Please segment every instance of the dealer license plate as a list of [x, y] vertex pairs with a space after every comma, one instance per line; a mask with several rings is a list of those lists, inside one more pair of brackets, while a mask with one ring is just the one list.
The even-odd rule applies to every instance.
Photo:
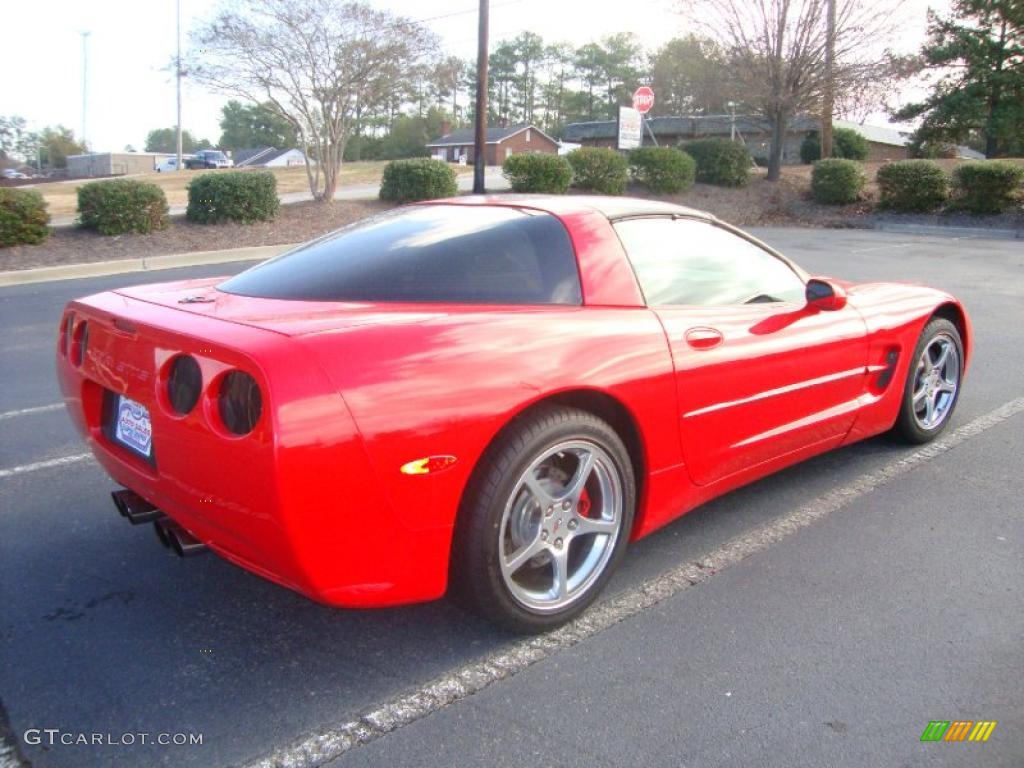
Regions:
[[115, 418], [115, 425], [114, 436], [117, 442], [147, 458], [151, 457], [152, 447], [152, 429], [149, 411], [145, 406], [121, 394], [118, 400]]

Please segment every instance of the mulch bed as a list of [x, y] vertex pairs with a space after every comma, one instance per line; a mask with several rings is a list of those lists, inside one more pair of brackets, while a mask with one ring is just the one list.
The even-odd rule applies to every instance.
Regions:
[[17, 246], [0, 249], [0, 271], [122, 259], [257, 246], [295, 243], [308, 240], [391, 207], [392, 205], [375, 201], [336, 202], [329, 204], [306, 202], [283, 205], [275, 221], [250, 224], [205, 225], [190, 223], [182, 217], [172, 217], [169, 229], [147, 235], [129, 234], [117, 236], [105, 236], [75, 227], [57, 227], [44, 244]]

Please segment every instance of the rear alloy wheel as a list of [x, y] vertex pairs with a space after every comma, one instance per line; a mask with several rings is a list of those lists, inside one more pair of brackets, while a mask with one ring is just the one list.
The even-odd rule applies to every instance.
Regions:
[[926, 326], [915, 349], [905, 385], [902, 405], [896, 426], [897, 432], [911, 443], [924, 443], [933, 440], [946, 428], [958, 400], [963, 369], [963, 345], [959, 331], [954, 324], [942, 318], [934, 318]]
[[510, 428], [484, 461], [470, 487], [457, 534], [455, 568], [463, 591], [481, 613], [518, 632], [541, 632], [559, 625], [581, 613], [596, 597], [623, 555], [632, 523], [635, 499], [633, 469], [622, 441], [609, 425], [588, 412], [562, 407], [544, 407], [532, 413]]

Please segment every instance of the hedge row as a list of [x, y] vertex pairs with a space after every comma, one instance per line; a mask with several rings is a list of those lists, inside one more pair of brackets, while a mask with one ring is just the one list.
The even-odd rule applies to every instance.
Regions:
[[678, 149], [669, 147], [641, 147], [630, 152], [625, 159], [618, 151], [606, 148], [580, 148], [563, 157], [547, 154], [523, 154], [510, 156], [503, 162], [503, 173], [515, 192], [560, 194], [566, 192], [570, 186], [583, 191], [614, 195], [623, 193], [629, 180], [655, 193], [664, 194], [678, 194], [692, 186], [695, 175], [695, 163], [693, 158]]
[[46, 240], [50, 233], [48, 225], [50, 218], [46, 210], [46, 203], [38, 191], [0, 188], [0, 248], [24, 244], [39, 244]]
[[[515, 192], [564, 193], [572, 186], [583, 191], [613, 195], [623, 194], [629, 179], [657, 194], [678, 194], [691, 187], [695, 179], [708, 183], [735, 186], [747, 183], [751, 162], [745, 145], [721, 139], [703, 139], [683, 144], [683, 148], [641, 147], [626, 156], [612, 149], [587, 147], [575, 150], [564, 157], [546, 154], [514, 155], [506, 159], [502, 170]], [[880, 191], [880, 207], [894, 211], [930, 212], [950, 202], [952, 207], [979, 214], [998, 214], [1021, 200], [1024, 166], [998, 161], [978, 161], [957, 165], [950, 180], [938, 164], [929, 160], [903, 160], [882, 165], [876, 176]], [[78, 189], [79, 224], [104, 234], [147, 233], [168, 227], [168, 205], [162, 189], [143, 181], [120, 179], [87, 183]], [[274, 218], [279, 209], [275, 177], [271, 172], [239, 171], [200, 175], [189, 184], [187, 219], [202, 223], [234, 221], [246, 223]], [[400, 202], [452, 196], [457, 193], [455, 172], [446, 162], [429, 159], [395, 160], [385, 167], [379, 197]], [[45, 201], [37, 191], [0, 188], [0, 247], [42, 243], [50, 233]], [[834, 158], [814, 162], [810, 192], [815, 200], [829, 204], [847, 204], [860, 200], [865, 182], [864, 168], [852, 159]]]

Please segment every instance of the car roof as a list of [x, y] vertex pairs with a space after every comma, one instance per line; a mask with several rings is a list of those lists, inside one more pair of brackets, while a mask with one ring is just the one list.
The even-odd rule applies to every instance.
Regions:
[[715, 216], [706, 212], [662, 201], [630, 197], [616, 197], [593, 195], [553, 195], [503, 194], [499, 195], [472, 195], [425, 202], [420, 204], [440, 203], [466, 205], [488, 205], [530, 208], [545, 211], [555, 215], [592, 210], [599, 212], [610, 220], [647, 216], [668, 215], [713, 220]]

